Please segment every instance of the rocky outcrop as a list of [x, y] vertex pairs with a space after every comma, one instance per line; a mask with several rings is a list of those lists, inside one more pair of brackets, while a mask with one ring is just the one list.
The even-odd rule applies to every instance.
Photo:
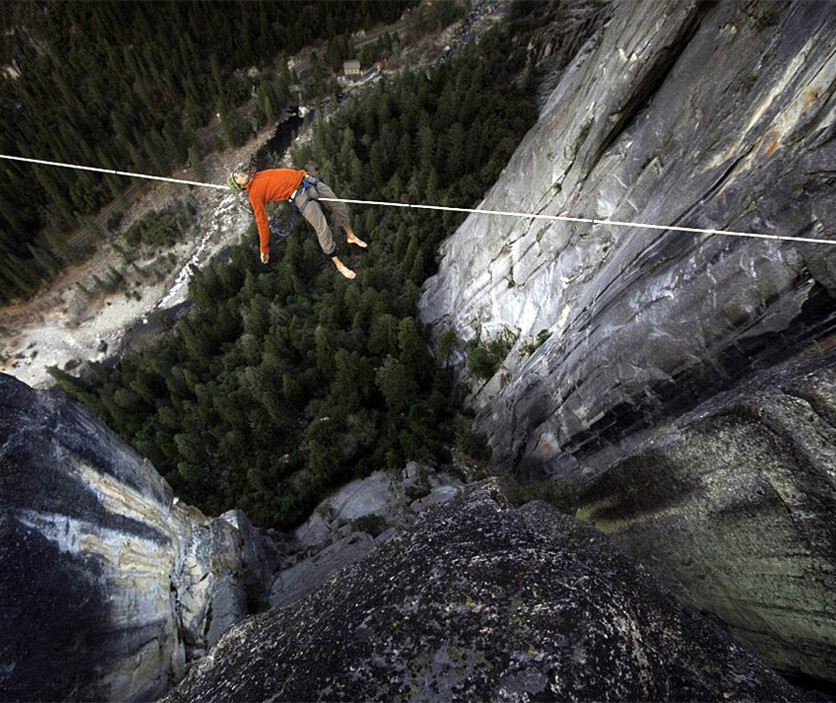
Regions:
[[352, 481], [321, 502], [308, 520], [293, 533], [292, 537], [281, 545], [283, 554], [269, 596], [270, 607], [282, 607], [295, 602], [312, 592], [341, 569], [362, 559], [376, 546], [385, 543], [397, 533], [414, 523], [418, 515], [432, 505], [448, 500], [458, 494], [463, 484], [460, 477], [409, 461], [399, 478], [379, 470], [366, 478]]
[[711, 621], [680, 604], [659, 582], [592, 528], [537, 502], [516, 510], [505, 500], [494, 481], [467, 486], [458, 496], [427, 511], [417, 524], [344, 570], [296, 605], [272, 610], [235, 626], [164, 700], [168, 703], [225, 701], [372, 700], [798, 700], [796, 691]]
[[608, 19], [612, 4], [610, 0], [542, 0], [538, 3], [519, 6], [533, 15], [526, 21], [536, 24], [526, 48], [527, 58], [526, 68], [535, 70], [539, 105], [544, 105], [566, 67], [576, 55], [586, 41], [600, 30]]
[[760, 374], [734, 391], [717, 397], [655, 433], [655, 437], [588, 485], [581, 499], [581, 514], [658, 574], [679, 597], [721, 617], [739, 638], [752, 645], [774, 668], [823, 680], [832, 680], [836, 662], [836, 448], [836, 354], [831, 354], [825, 370], [814, 370], [823, 361], [817, 358], [782, 366]]
[[[590, 486], [590, 511], [630, 549], [657, 567], [657, 573], [697, 605], [729, 617], [776, 666], [834, 681], [832, 651], [836, 627], [832, 609], [816, 605], [832, 601], [836, 562], [827, 526], [836, 516], [827, 414], [816, 416], [829, 394], [829, 376], [815, 376], [802, 400], [780, 390], [773, 400], [737, 401], [748, 410], [734, 421], [679, 422], [686, 413], [710, 414], [710, 402], [763, 370], [806, 359], [826, 370], [836, 332], [836, 246], [490, 216], [472, 216], [443, 246], [439, 273], [426, 283], [420, 306], [437, 334], [452, 328], [462, 341], [490, 340], [504, 334], [517, 340], [492, 379], [485, 383], [468, 375], [462, 349], [455, 359], [497, 463], [522, 478], [564, 477]], [[609, 23], [588, 40], [567, 67], [533, 127], [481, 208], [817, 238], [836, 239], [836, 201], [832, 196], [836, 155], [836, 15], [830, 2], [716, 3], [647, 0], [611, 3]], [[737, 525], [762, 541], [721, 535], [719, 525]], [[677, 556], [662, 547], [671, 529], [680, 537]], [[773, 428], [778, 417], [787, 419], [781, 446]], [[756, 484], [765, 489], [763, 500], [747, 491]], [[666, 454], [656, 450], [660, 437], [668, 440]], [[790, 438], [788, 427], [795, 427], [803, 439]], [[669, 434], [684, 422], [689, 432]]]
[[274, 546], [237, 511], [213, 520], [177, 500], [159, 474], [90, 413], [58, 391], [36, 391], [9, 376], [0, 374], [0, 645], [0, 700], [152, 700], [181, 678], [189, 662], [217, 641], [226, 628], [266, 601], [276, 555]]

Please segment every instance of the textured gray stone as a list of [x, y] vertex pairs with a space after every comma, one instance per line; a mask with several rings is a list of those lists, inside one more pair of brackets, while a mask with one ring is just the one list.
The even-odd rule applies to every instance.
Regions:
[[422, 512], [428, 508], [439, 503], [444, 502], [456, 496], [462, 488], [460, 486], [452, 485], [444, 485], [432, 489], [428, 495], [413, 502], [410, 506], [413, 511], [417, 513]]
[[328, 546], [320, 552], [279, 573], [274, 579], [269, 598], [270, 607], [282, 607], [298, 600], [312, 592], [340, 569], [361, 559], [371, 550], [375, 543], [371, 535], [361, 532], [348, 535]]
[[294, 535], [294, 539], [300, 547], [311, 547], [318, 544], [326, 539], [332, 533], [332, 527], [319, 511], [314, 511], [305, 523], [295, 530]]
[[[586, 480], [608, 465], [613, 448], [730, 386], [751, 368], [771, 365], [832, 334], [835, 247], [492, 216], [471, 216], [443, 246], [439, 273], [426, 283], [420, 305], [422, 318], [438, 333], [451, 327], [462, 340], [493, 338], [508, 328], [520, 337], [493, 380], [483, 385], [470, 378], [473, 405], [498, 462], [526, 476], [567, 475]], [[759, 3], [713, 3], [658, 0], [640, 2], [612, 2], [610, 21], [566, 68], [540, 118], [482, 204], [483, 208], [827, 238], [836, 228], [833, 165], [836, 161], [836, 53], [836, 16], [829, 2]], [[543, 329], [552, 334], [531, 356], [522, 351]]]
[[[559, 477], [590, 485], [588, 513], [693, 604], [723, 616], [774, 665], [790, 672], [836, 681], [834, 596], [836, 497], [834, 492], [832, 347], [836, 338], [836, 247], [606, 226], [473, 216], [443, 246], [439, 274], [427, 282], [420, 303], [421, 315], [438, 333], [452, 328], [460, 339], [492, 338], [508, 328], [520, 336], [494, 378], [484, 384], [466, 374], [462, 352], [455, 360], [496, 462], [521, 479]], [[607, 10], [609, 18], [566, 66], [540, 117], [481, 206], [494, 209], [834, 239], [836, 231], [836, 15], [832, 2], [692, 2], [656, 0], [613, 2]], [[795, 391], [781, 379], [788, 365], [808, 361], [822, 373], [794, 382], [804, 391]], [[745, 384], [771, 368], [771, 388]], [[551, 335], [529, 355], [541, 329]]]
[[494, 481], [467, 486], [459, 496], [426, 512], [422, 520], [331, 580], [301, 602], [251, 618], [229, 630], [215, 647], [166, 698], [166, 702], [345, 700], [798, 700], [798, 693], [710, 620], [681, 605], [649, 572], [614, 547], [603, 535], [539, 502], [517, 511], [505, 500]]
[[[263, 568], [255, 555], [270, 552], [269, 541], [238, 516], [239, 529], [177, 501], [159, 474], [90, 413], [58, 391], [36, 391], [9, 376], [0, 373], [0, 660], [0, 700], [149, 700], [161, 694], [184, 675], [189, 660], [213, 644], [228, 626], [253, 610], [246, 607]], [[261, 601], [265, 603], [268, 580], [260, 582]]]
[[[836, 459], [836, 371], [832, 352], [830, 358], [809, 360], [762, 373], [732, 393], [720, 396], [669, 426], [586, 487], [581, 499], [581, 513], [654, 571], [680, 597], [721, 617], [741, 639], [751, 644], [769, 664], [781, 670], [832, 681], [836, 665]], [[810, 370], [824, 362], [825, 370]]]
[[248, 612], [262, 609], [266, 606], [271, 582], [278, 567], [280, 557], [279, 549], [273, 540], [265, 536], [263, 532], [253, 526], [244, 512], [236, 509], [223, 514], [219, 517], [236, 528], [241, 538], [244, 582], [247, 591], [248, 605]]
[[402, 473], [403, 478], [406, 480], [414, 480], [418, 479], [423, 469], [425, 472], [427, 467], [422, 467], [419, 463], [412, 461], [408, 461]]
[[[431, 467], [408, 462], [399, 481], [381, 470], [366, 478], [352, 481], [321, 502], [307, 521], [295, 531], [294, 538], [287, 546], [287, 558], [274, 578], [269, 597], [271, 607], [283, 607], [309, 594], [341, 569], [362, 559], [375, 545], [387, 541], [415, 520], [415, 514], [431, 505], [446, 501], [458, 493], [462, 481], [445, 472], [437, 472]], [[380, 519], [383, 530], [377, 537], [359, 530], [357, 520], [370, 516]], [[417, 491], [421, 497], [416, 499], [412, 491]]]
[[366, 515], [375, 514], [382, 515], [388, 512], [393, 495], [391, 478], [384, 472], [378, 471], [366, 478], [353, 481], [340, 489], [327, 501], [333, 512], [333, 518], [337, 520], [343, 519], [351, 521]]
[[401, 523], [404, 507], [401, 492], [389, 475], [382, 471], [378, 471], [365, 478], [352, 481], [339, 489], [332, 495], [320, 503], [306, 522], [294, 531], [294, 540], [299, 549], [320, 546], [333, 540], [334, 534], [340, 526], [367, 515], [378, 515], [389, 523]]

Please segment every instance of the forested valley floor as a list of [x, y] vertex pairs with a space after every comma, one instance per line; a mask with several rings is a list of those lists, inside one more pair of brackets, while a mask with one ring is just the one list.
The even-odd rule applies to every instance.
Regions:
[[[195, 277], [188, 292], [194, 304], [155, 345], [128, 355], [113, 368], [96, 365], [81, 380], [55, 368], [51, 371], [62, 388], [83, 402], [155, 465], [180, 497], [212, 514], [240, 507], [259, 525], [286, 529], [300, 523], [326, 492], [349, 479], [385, 467], [400, 469], [406, 460], [447, 462], [456, 405], [447, 359], [456, 340], [447, 338], [433, 356], [428, 333], [415, 314], [421, 283], [435, 271], [437, 247], [462, 221], [457, 214], [356, 206], [352, 214], [356, 233], [370, 245], [368, 250], [342, 248], [340, 256], [360, 274], [353, 282], [338, 276], [303, 222], [289, 239], [272, 242], [270, 266], [259, 263], [253, 226], [224, 260], [216, 260]], [[343, 197], [473, 207], [480, 201], [536, 118], [534, 74], [526, 65], [526, 33], [538, 24], [525, 4], [500, 25], [433, 72], [409, 72], [377, 84], [374, 89], [315, 125], [312, 142], [292, 155], [299, 167], [312, 160], [320, 164], [319, 175]], [[273, 214], [279, 220], [288, 215], [286, 207]]]

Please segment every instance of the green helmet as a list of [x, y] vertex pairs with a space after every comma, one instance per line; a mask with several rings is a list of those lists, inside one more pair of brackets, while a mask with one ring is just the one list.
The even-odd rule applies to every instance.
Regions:
[[228, 177], [227, 185], [231, 191], [239, 195], [243, 190], [237, 183], [234, 178], [235, 172], [231, 172]]

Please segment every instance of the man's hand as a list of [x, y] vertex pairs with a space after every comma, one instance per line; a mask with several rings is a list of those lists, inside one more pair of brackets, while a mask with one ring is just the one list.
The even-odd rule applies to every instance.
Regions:
[[269, 261], [269, 253], [263, 252], [261, 254], [261, 262], [266, 265]]

